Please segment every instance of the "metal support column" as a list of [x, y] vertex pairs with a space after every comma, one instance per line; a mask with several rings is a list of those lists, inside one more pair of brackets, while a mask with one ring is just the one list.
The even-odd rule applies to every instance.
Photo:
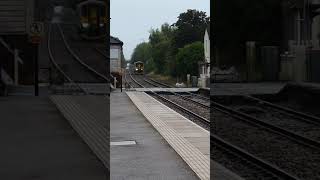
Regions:
[[33, 45], [34, 53], [34, 92], [35, 96], [39, 96], [39, 87], [38, 76], [39, 70], [38, 65], [39, 67], [38, 62], [38, 45], [36, 44]]

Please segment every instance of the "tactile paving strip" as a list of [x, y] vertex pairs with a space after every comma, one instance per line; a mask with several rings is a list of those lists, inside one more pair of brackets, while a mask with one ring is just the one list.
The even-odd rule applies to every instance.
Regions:
[[104, 165], [108, 169], [110, 169], [109, 160], [110, 149], [109, 140], [108, 134], [101, 123], [89, 112], [83, 108], [72, 99], [72, 96], [60, 95], [55, 95], [50, 97], [51, 100], [57, 107], [63, 115], [70, 123], [72, 126], [78, 133], [81, 137], [88, 145]]
[[[197, 175], [201, 179], [206, 180], [210, 180], [210, 161], [209, 157], [204, 155], [200, 150], [193, 145], [185, 138], [175, 130], [166, 123], [163, 119], [171, 118], [169, 119], [175, 119], [180, 121], [184, 121], [187, 123], [191, 123], [186, 119], [182, 117], [182, 116], [161, 103], [150, 96], [143, 92], [127, 92], [127, 94], [133, 102], [142, 113], [155, 128], [166, 140], [171, 146], [182, 158], [190, 167]], [[202, 131], [200, 128], [199, 126], [199, 130]], [[209, 132], [208, 137], [209, 139]]]

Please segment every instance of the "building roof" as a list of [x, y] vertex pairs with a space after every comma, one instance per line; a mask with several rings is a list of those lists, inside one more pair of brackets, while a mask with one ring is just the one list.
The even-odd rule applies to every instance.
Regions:
[[116, 37], [110, 36], [110, 44], [113, 45], [121, 45], [122, 47], [123, 43], [123, 42]]

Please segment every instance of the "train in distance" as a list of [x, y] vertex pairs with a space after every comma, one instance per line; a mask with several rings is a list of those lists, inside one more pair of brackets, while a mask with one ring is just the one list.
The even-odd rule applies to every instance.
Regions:
[[134, 72], [135, 74], [139, 74], [143, 75], [144, 73], [144, 63], [140, 61], [138, 61], [134, 63]]
[[107, 21], [108, 23], [107, 14], [107, 4], [105, 1], [101, 0], [84, 0], [86, 1], [81, 1], [77, 3], [76, 9], [77, 13], [79, 16], [80, 21], [79, 25], [79, 29], [81, 37], [88, 40], [93, 40], [102, 39], [106, 37], [107, 37]]

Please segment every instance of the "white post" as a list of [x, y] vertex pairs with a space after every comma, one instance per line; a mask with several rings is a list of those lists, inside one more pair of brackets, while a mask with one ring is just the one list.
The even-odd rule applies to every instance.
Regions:
[[114, 77], [114, 86], [116, 89], [116, 81], [117, 83], [116, 77]]
[[187, 87], [191, 86], [190, 85], [190, 74], [187, 74]]
[[18, 85], [19, 83], [19, 64], [18, 60], [19, 56], [19, 51], [16, 49], [14, 49], [14, 81], [15, 85]]

